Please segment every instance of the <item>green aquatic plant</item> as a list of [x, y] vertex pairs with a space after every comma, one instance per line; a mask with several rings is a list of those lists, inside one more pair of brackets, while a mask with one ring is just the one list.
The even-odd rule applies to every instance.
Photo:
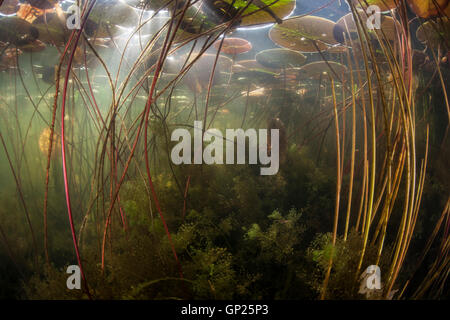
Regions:
[[263, 259], [275, 259], [275, 261], [281, 264], [285, 264], [286, 262], [294, 252], [294, 246], [298, 243], [298, 239], [304, 231], [304, 226], [299, 225], [301, 214], [292, 209], [288, 213], [285, 217], [278, 211], [275, 211], [267, 217], [273, 222], [266, 231], [262, 231], [259, 225], [255, 223], [249, 229], [246, 234], [248, 240], [258, 242], [260, 249], [260, 255], [265, 257]]
[[[139, 18], [105, 16], [95, 1], [85, 1], [85, 19], [93, 9], [92, 23], [83, 18], [82, 30], [55, 32], [58, 20], [54, 12], [40, 16], [31, 26], [18, 18], [1, 19], [0, 28], [9, 30], [0, 41], [0, 120], [1, 124], [0, 177], [4, 182], [0, 189], [0, 259], [8, 260], [3, 269], [12, 279], [2, 294], [28, 298], [95, 299], [222, 299], [365, 298], [357, 293], [361, 274], [370, 263], [382, 269], [383, 292], [377, 298], [409, 298], [442, 297], [448, 275], [448, 204], [441, 204], [446, 198], [445, 133], [450, 113], [446, 87], [449, 71], [445, 18], [423, 23], [422, 32], [415, 33], [403, 1], [381, 20], [385, 27], [378, 31], [368, 30], [364, 15], [351, 3], [351, 15], [337, 23], [310, 15], [288, 18], [296, 1], [221, 1], [207, 4], [223, 16], [210, 16], [198, 2], [153, 2], [155, 12], [139, 11]], [[174, 165], [171, 160], [171, 132], [176, 128], [191, 129], [192, 120], [203, 121], [203, 128], [274, 127], [280, 129], [280, 170], [276, 176], [261, 177], [257, 165]], [[237, 26], [278, 22], [272, 29], [257, 31], [281, 46], [309, 53], [307, 57], [296, 51], [280, 49], [297, 60], [284, 63], [269, 50], [269, 68], [256, 64], [252, 50], [232, 60], [221, 55], [232, 31], [252, 39], [248, 30], [236, 30]], [[80, 264], [85, 280], [81, 291], [69, 291], [65, 285], [67, 264]], [[420, 68], [414, 58], [415, 34], [425, 45]], [[21, 40], [11, 34], [7, 21], [27, 29]], [[34, 48], [36, 39], [47, 45], [42, 52], [19, 52]], [[122, 3], [123, 12], [136, 12]], [[155, 16], [167, 8], [167, 17]], [[254, 41], [253, 48], [267, 45]], [[22, 281], [25, 289], [15, 288]]]
[[[326, 299], [361, 299], [366, 298], [357, 291], [360, 285], [347, 280], [352, 278], [359, 261], [359, 249], [362, 245], [362, 240], [358, 233], [354, 231], [350, 232], [345, 240], [340, 236], [333, 245], [331, 233], [325, 234], [319, 234], [311, 244], [307, 251], [308, 259], [314, 262], [315, 266], [314, 276], [310, 279], [310, 283], [316, 290], [320, 291], [322, 285], [321, 280], [328, 268], [329, 260], [333, 259], [333, 269], [328, 286]], [[374, 264], [377, 259], [377, 250], [376, 246], [371, 246], [367, 251], [364, 262], [365, 266]], [[382, 271], [387, 264], [388, 251], [387, 249], [384, 257], [377, 263]], [[384, 276], [382, 272], [382, 284], [385, 280]], [[378, 300], [382, 297], [378, 295]]]
[[[387, 92], [381, 86], [381, 68], [376, 65], [377, 58], [364, 21], [354, 7], [352, 7], [353, 16], [356, 23], [363, 56], [364, 68], [367, 75], [367, 88], [369, 92], [369, 98], [367, 102], [369, 106], [371, 122], [371, 161], [367, 157], [367, 147], [365, 146], [364, 174], [358, 218], [356, 226], [357, 231], [361, 228], [363, 240], [358, 262], [355, 273], [355, 281], [361, 271], [370, 246], [377, 244], [378, 248], [376, 263], [380, 262], [384, 251], [388, 222], [393, 211], [399, 188], [402, 184], [405, 193], [401, 220], [394, 246], [385, 287], [383, 289], [384, 298], [392, 297], [394, 285], [401, 269], [413, 235], [418, 215], [428, 157], [428, 127], [425, 145], [424, 158], [420, 166], [420, 171], [416, 166], [416, 128], [414, 114], [414, 94], [412, 68], [406, 73], [402, 72], [399, 61], [410, 61], [411, 50], [405, 50], [398, 54], [396, 46], [392, 46], [382, 29], [377, 37], [390, 71], [394, 74], [394, 92]], [[381, 160], [382, 168], [380, 177], [376, 177], [376, 167], [380, 160], [377, 159], [377, 133], [379, 129], [376, 125], [375, 110], [375, 97], [372, 91], [376, 86], [381, 106], [384, 126], [382, 130], [386, 140], [382, 152], [385, 152], [384, 160]], [[333, 254], [329, 259], [329, 264], [324, 279], [321, 298], [326, 298], [329, 281], [332, 277], [331, 272], [333, 268]], [[375, 216], [381, 207], [381, 211], [374, 234], [370, 231], [372, 223], [376, 221]], [[395, 128], [393, 122], [396, 110], [400, 121]], [[339, 148], [339, 136], [338, 121], [336, 125], [337, 148]], [[394, 127], [396, 134], [401, 133], [404, 138], [400, 140], [393, 134]], [[383, 181], [382, 188], [377, 192], [377, 181]], [[335, 226], [333, 233], [333, 246], [337, 235], [337, 230]], [[339, 202], [337, 202], [335, 223], [337, 224]], [[406, 175], [406, 184], [401, 178], [404, 170]], [[369, 78], [372, 71], [375, 75], [375, 82]], [[404, 12], [399, 10], [400, 22]], [[399, 155], [399, 142], [403, 145]], [[354, 94], [352, 91], [352, 99], [355, 104]], [[364, 140], [367, 142], [366, 128]], [[336, 198], [339, 199], [339, 186]], [[363, 111], [365, 107], [365, 100], [363, 100]], [[338, 187], [340, 177], [338, 169]], [[370, 243], [369, 236], [374, 236]], [[338, 155], [337, 161], [338, 165], [340, 160]], [[334, 103], [336, 111], [336, 98]], [[398, 103], [399, 109], [395, 109]], [[360, 224], [362, 217], [362, 227]]]

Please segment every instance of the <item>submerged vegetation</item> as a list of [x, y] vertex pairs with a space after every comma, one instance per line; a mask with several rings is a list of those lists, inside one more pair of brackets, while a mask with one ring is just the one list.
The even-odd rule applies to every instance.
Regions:
[[[0, 297], [27, 299], [444, 299], [449, 297], [450, 156], [448, 84], [450, 80], [450, 1], [418, 1], [198, 0], [139, 0], [34, 1], [0, 0], [0, 231]], [[279, 129], [279, 173], [261, 176], [259, 164], [173, 164], [170, 153], [176, 144], [171, 135], [176, 128], [192, 130], [194, 121], [201, 121], [203, 129]], [[373, 264], [381, 269], [381, 287], [369, 292], [363, 288], [366, 269]], [[83, 284], [80, 290], [67, 289], [67, 266], [79, 265]], [[381, 8], [380, 28], [368, 28], [367, 5], [376, 5]], [[79, 25], [68, 29], [77, 18], [74, 3], [80, 9]], [[267, 151], [273, 150], [269, 137]]]

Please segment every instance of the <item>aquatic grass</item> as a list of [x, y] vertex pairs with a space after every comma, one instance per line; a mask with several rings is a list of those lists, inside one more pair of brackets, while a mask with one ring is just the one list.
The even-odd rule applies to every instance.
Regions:
[[[330, 77], [333, 100], [335, 121], [336, 151], [336, 172], [337, 170], [336, 185], [335, 208], [332, 238], [331, 242], [333, 247], [335, 246], [336, 242], [338, 227], [338, 223], [340, 202], [342, 179], [341, 160], [341, 148], [340, 144], [339, 123], [336, 98], [335, 88], [334, 81], [332, 77]], [[332, 267], [333, 263], [333, 255], [330, 255], [328, 267], [324, 278], [323, 287], [321, 295], [321, 299], [325, 299], [326, 290], [331, 272]]]
[[[389, 297], [404, 261], [413, 235], [419, 211], [425, 180], [428, 155], [428, 128], [426, 136], [424, 160], [421, 161], [420, 169], [416, 169], [415, 113], [413, 96], [412, 57], [411, 41], [408, 35], [409, 31], [405, 8], [401, 6], [397, 12], [400, 17], [401, 30], [397, 30], [400, 51], [397, 57], [397, 49], [392, 47], [383, 31], [375, 34], [392, 76], [393, 91], [391, 91], [388, 103], [379, 68], [376, 62], [377, 58], [363, 19], [351, 3], [351, 8], [357, 28], [364, 66], [367, 78], [368, 99], [370, 114], [370, 128], [371, 142], [370, 159], [365, 156], [361, 192], [361, 199], [356, 224], [357, 231], [361, 223], [362, 246], [355, 275], [355, 280], [359, 277], [365, 258], [365, 251], [368, 244], [378, 246], [375, 264], [379, 264], [381, 258], [389, 222], [400, 187], [403, 185], [405, 194], [400, 224], [391, 258], [390, 266], [383, 294], [385, 298]], [[375, 103], [381, 106], [384, 130], [377, 134], [378, 128]], [[377, 152], [378, 139], [377, 135], [384, 135], [386, 140], [383, 153]], [[321, 295], [322, 299], [326, 297], [328, 279], [332, 265], [326, 272]], [[350, 209], [348, 209], [343, 238], [346, 239], [348, 231]], [[381, 170], [375, 170], [377, 158], [384, 153]], [[368, 154], [368, 141], [364, 130], [364, 155]], [[363, 116], [365, 120], [365, 94], [361, 95]], [[348, 201], [351, 201], [353, 174], [350, 180]], [[381, 100], [375, 102], [374, 89], [376, 89]], [[352, 72], [350, 80], [352, 90], [354, 83]], [[351, 90], [352, 100], [356, 101], [354, 91]], [[357, 70], [358, 81], [361, 85], [361, 77]], [[372, 75], [376, 76], [376, 83], [372, 83]], [[371, 232], [372, 226], [376, 221], [376, 228]], [[405, 171], [406, 177], [405, 183], [402, 177]], [[342, 172], [342, 168], [338, 166], [336, 170]], [[350, 57], [347, 64], [352, 65]], [[362, 121], [364, 129], [366, 121]]]
[[6, 156], [12, 173], [14, 178], [21, 203], [24, 209], [25, 214], [28, 225], [31, 235], [33, 243], [35, 260], [35, 264], [37, 267], [37, 262], [38, 252], [36, 239], [33, 227], [31, 222], [29, 210], [22, 190], [21, 184], [15, 170], [10, 156], [4, 139], [2, 134], [0, 131], [0, 139]]
[[[111, 34], [112, 46], [107, 54], [97, 49], [85, 35], [74, 32], [60, 54], [55, 85], [44, 91], [36, 85], [41, 98], [37, 100], [22, 77], [21, 69], [10, 74], [21, 81], [34, 109], [25, 131], [14, 132], [8, 128], [16, 125], [1, 115], [9, 126], [4, 132], [11, 142], [11, 159], [21, 188], [27, 188], [24, 172], [31, 171], [27, 147], [31, 144], [32, 122], [40, 119], [51, 131], [46, 159], [44, 209], [44, 253], [48, 269], [58, 254], [51, 254], [49, 236], [54, 237], [49, 227], [50, 178], [56, 180], [59, 169], [52, 156], [57, 142], [53, 139], [61, 121], [64, 152], [64, 184], [74, 245], [78, 260], [83, 262], [89, 279], [104, 278], [121, 271], [111, 269], [125, 244], [132, 245], [136, 234], [136, 209], [128, 203], [134, 196], [129, 184], [140, 188], [139, 210], [143, 211], [142, 229], [154, 236], [157, 231], [164, 235], [169, 256], [162, 259], [169, 271], [152, 279], [142, 279], [144, 284], [157, 284], [160, 279], [172, 279], [176, 285], [191, 281], [191, 256], [180, 248], [178, 233], [181, 225], [192, 221], [199, 191], [209, 188], [207, 171], [177, 167], [170, 162], [170, 129], [181, 126], [189, 128], [192, 118], [203, 119], [204, 130], [223, 121], [258, 126], [280, 113], [280, 109], [271, 105], [280, 90], [293, 97], [302, 80], [288, 86], [285, 74], [261, 102], [255, 103], [250, 99], [251, 83], [246, 85], [245, 91], [228, 83], [226, 98], [215, 100], [214, 78], [220, 53], [215, 54], [213, 67], [202, 92], [187, 91], [185, 82], [188, 74], [215, 41], [223, 41], [240, 16], [182, 40], [176, 39], [183, 17], [194, 2], [188, 2], [179, 8], [170, 7], [170, 18], [145, 40], [142, 36], [145, 24], [151, 22], [156, 13], [145, 22], [141, 15], [138, 25], [122, 39]], [[413, 76], [411, 38], [404, 8], [390, 12], [403, 26], [397, 33], [398, 41], [392, 45], [382, 31], [376, 33], [366, 30], [364, 19], [353, 9], [358, 29], [358, 39], [345, 39], [351, 43], [339, 57], [342, 64], [346, 60], [351, 73], [336, 75], [324, 52], [315, 55], [327, 62], [333, 75], [330, 80], [323, 76], [317, 82], [306, 82], [314, 88], [315, 99], [296, 101], [302, 107], [290, 112], [288, 138], [294, 148], [289, 151], [288, 160], [300, 149], [311, 146], [317, 154], [317, 167], [330, 167], [329, 174], [336, 185], [330, 197], [335, 204], [328, 217], [332, 223], [331, 244], [336, 250], [343, 246], [357, 246], [355, 264], [349, 271], [354, 284], [366, 265], [389, 263], [387, 270], [383, 269], [384, 297], [388, 299], [399, 285], [403, 288], [397, 299], [409, 293], [409, 287], [398, 280], [414, 237], [427, 176], [429, 140], [433, 133], [428, 127], [425, 135], [423, 160], [416, 162], [419, 129], [414, 100], [417, 95]], [[425, 297], [429, 291], [442, 292], [441, 284], [446, 278], [448, 243], [444, 231], [440, 254], [415, 297]], [[333, 298], [336, 272], [341, 263], [340, 257], [330, 255], [321, 279], [320, 298]], [[164, 78], [171, 54], [180, 59], [174, 78]], [[439, 48], [434, 59], [437, 66], [434, 76], [444, 87], [445, 71], [439, 69], [441, 52]], [[230, 211], [239, 212], [245, 204], [235, 199], [225, 199]], [[238, 120], [235, 115], [222, 115], [220, 111], [226, 108], [230, 110], [240, 104], [244, 107]], [[16, 105], [7, 105], [16, 124], [22, 123]], [[74, 53], [82, 48], [81, 71], [74, 66]], [[191, 98], [179, 105], [174, 98], [187, 92]], [[288, 282], [292, 279], [294, 269], [290, 269], [282, 296], [288, 296]], [[55, 90], [52, 105], [43, 97], [49, 90]], [[231, 227], [236, 234], [245, 226], [233, 220]], [[245, 180], [239, 180], [239, 191], [246, 200]], [[448, 216], [448, 208], [438, 221], [440, 231]], [[89, 55], [93, 56], [98, 67], [88, 69]], [[96, 298], [95, 279], [89, 285], [92, 298]], [[282, 195], [277, 195], [280, 205], [291, 205]], [[139, 50], [132, 51], [132, 41], [137, 38]], [[211, 220], [215, 233], [223, 226]], [[61, 73], [65, 73], [62, 93], [59, 82]], [[63, 110], [59, 117], [57, 112], [62, 95]], [[42, 112], [46, 103], [52, 120]], [[100, 268], [90, 275], [98, 259]], [[9, 239], [2, 233], [2, 242], [7, 244]], [[95, 87], [99, 75], [102, 88]], [[211, 283], [204, 290], [214, 291]], [[233, 248], [225, 236], [222, 241]], [[422, 120], [426, 126], [428, 119], [425, 115]], [[34, 69], [33, 81], [38, 82]], [[75, 226], [80, 226], [75, 238]], [[283, 170], [280, 181], [287, 175]], [[389, 71], [392, 78], [385, 79]], [[247, 219], [257, 219], [256, 214]], [[35, 185], [29, 187], [34, 193]], [[26, 204], [31, 207], [33, 199]]]
[[346, 54], [347, 60], [350, 72], [350, 80], [351, 92], [352, 102], [351, 100], [352, 108], [352, 126], [351, 159], [351, 168], [349, 180], [347, 210], [346, 215], [344, 235], [344, 241], [346, 241], [348, 233], [350, 220], [351, 208], [353, 192], [355, 161], [356, 139], [356, 104], [355, 85], [354, 81], [353, 70], [350, 53], [347, 47]]
[[[425, 277], [415, 291], [412, 296], [415, 299], [420, 299], [424, 297], [427, 292], [432, 286], [437, 287], [434, 291], [435, 293], [433, 298], [438, 298], [444, 289], [444, 286], [449, 275], [448, 270], [450, 261], [449, 257], [450, 245], [449, 237], [450, 215], [450, 199], [449, 197], [439, 219], [436, 223], [435, 227], [428, 240], [427, 243], [413, 272], [412, 278], [413, 280], [417, 271], [422, 264], [438, 234], [439, 231], [442, 227], [442, 238], [439, 247], [439, 254], [437, 259], [433, 263], [429, 269]], [[399, 296], [403, 296], [410, 283], [409, 279], [405, 284]]]

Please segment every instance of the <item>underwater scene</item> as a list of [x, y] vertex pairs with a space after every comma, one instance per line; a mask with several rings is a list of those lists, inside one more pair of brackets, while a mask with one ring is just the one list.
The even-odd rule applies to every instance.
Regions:
[[444, 300], [449, 298], [450, 250], [450, 91], [450, 0], [0, 0], [0, 299], [41, 300], [65, 299], [102, 300]]

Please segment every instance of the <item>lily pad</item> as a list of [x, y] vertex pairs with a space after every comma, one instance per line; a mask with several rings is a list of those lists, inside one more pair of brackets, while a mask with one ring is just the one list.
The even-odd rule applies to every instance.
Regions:
[[245, 53], [251, 50], [252, 46], [250, 42], [244, 39], [238, 38], [226, 38], [222, 41], [223, 40], [218, 40], [214, 43], [214, 47], [218, 49], [220, 48], [222, 53], [228, 54], [233, 56], [239, 54]]
[[64, 17], [60, 17], [55, 13], [47, 13], [44, 20], [44, 16], [39, 17], [34, 21], [32, 25], [38, 30], [39, 34], [39, 40], [47, 44], [61, 46], [59, 45], [64, 45], [69, 38], [71, 30], [67, 29], [65, 25], [65, 21]]
[[437, 7], [437, 5], [443, 10], [448, 6], [450, 1], [448, 0], [409, 0], [407, 1], [413, 12], [417, 14], [419, 17], [424, 18], [428, 18], [432, 16], [435, 16], [439, 14], [439, 10]]
[[437, 20], [436, 22], [431, 20], [425, 22], [418, 28], [416, 32], [416, 36], [418, 40], [425, 44], [425, 43], [431, 46], [437, 46], [444, 41], [450, 41], [450, 22], [449, 18], [444, 17], [444, 18]]
[[6, 17], [0, 17], [0, 42], [10, 43], [18, 46], [27, 44], [34, 41], [38, 38], [39, 34], [38, 30], [34, 26], [28, 22], [24, 20], [14, 16], [10, 16]]
[[[313, 62], [303, 66], [298, 69], [299, 77], [305, 79], [318, 79], [322, 77], [324, 79], [328, 79], [328, 75], [334, 78], [334, 80], [341, 80], [344, 74], [348, 71], [347, 67], [339, 63], [331, 61], [326, 62], [324, 61], [316, 61], [318, 62]], [[337, 74], [338, 78], [335, 78]]]
[[303, 66], [307, 59], [302, 53], [296, 51], [283, 48], [276, 48], [274, 49], [270, 49], [264, 50], [260, 52], [256, 55], [256, 61], [264, 66], [269, 68], [282, 69]]
[[379, 7], [381, 11], [387, 11], [393, 9], [397, 7], [398, 0], [368, 0], [362, 1], [356, 0], [352, 0], [355, 5], [359, 7], [367, 8], [368, 6], [375, 5]]
[[19, 1], [17, 0], [4, 0], [0, 6], [0, 13], [5, 15], [9, 15], [13, 14], [17, 12], [19, 8]]
[[249, 26], [261, 24], [274, 23], [285, 18], [291, 14], [295, 7], [295, 0], [253, 0], [249, 6], [249, 1], [243, 0], [220, 0], [227, 4], [233, 4], [234, 9], [241, 10], [245, 8], [241, 15], [242, 18], [240, 24], [242, 26]]
[[232, 69], [233, 73], [236, 73], [244, 71], [253, 70], [257, 70], [275, 73], [279, 72], [279, 69], [273, 68], [269, 68], [264, 66], [257, 61], [255, 60], [243, 60], [236, 62]]
[[117, 0], [111, 0], [107, 1], [97, 2], [89, 16], [90, 20], [100, 25], [103, 24], [108, 24], [109, 26], [113, 26], [134, 27], [138, 20], [138, 16], [136, 12], [129, 6]]
[[30, 4], [32, 7], [37, 8], [42, 10], [46, 10], [54, 8], [57, 5], [58, 1], [59, 0], [27, 0], [26, 2]]
[[276, 25], [270, 30], [269, 35], [271, 40], [282, 47], [303, 52], [315, 52], [325, 50], [334, 45], [338, 44], [333, 34], [335, 25], [333, 21], [321, 17], [313, 16], [298, 16], [287, 19], [280, 25]]

